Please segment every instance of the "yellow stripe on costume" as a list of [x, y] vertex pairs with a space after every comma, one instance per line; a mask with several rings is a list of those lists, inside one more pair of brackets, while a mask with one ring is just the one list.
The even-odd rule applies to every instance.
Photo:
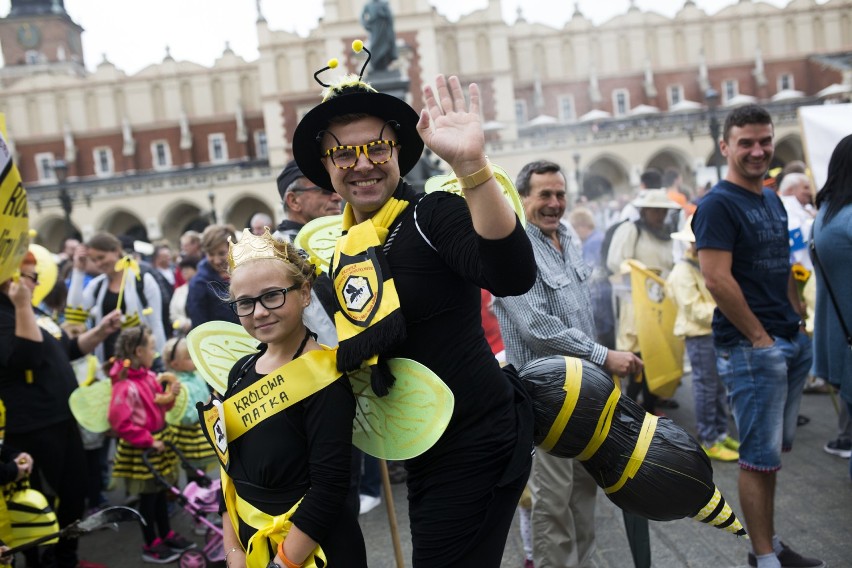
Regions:
[[565, 360], [566, 367], [564, 387], [565, 395], [562, 406], [547, 435], [540, 445], [542, 449], [549, 452], [560, 438], [576, 406], [577, 401], [579, 397], [582, 380], [582, 364], [579, 359], [566, 357]]
[[[707, 523], [715, 527], [738, 536], [743, 536], [749, 538], [744, 527], [736, 517], [729, 504], [725, 501], [721, 511], [713, 518], [709, 518], [719, 507], [719, 505], [724, 499], [718, 487], [715, 487], [714, 493], [706, 505], [692, 518], [697, 521]], [[721, 526], [727, 524], [726, 526]]]
[[190, 460], [213, 460], [216, 456], [215, 452], [202, 431], [200, 424], [196, 424], [189, 426], [171, 426], [175, 433], [175, 438], [174, 442], [177, 449], [183, 453], [184, 457]]
[[85, 324], [89, 316], [89, 312], [81, 306], [66, 306], [64, 313], [66, 322], [81, 324]]
[[136, 313], [126, 315], [123, 319], [121, 323], [122, 329], [134, 328], [140, 326], [141, 320], [138, 312], [134, 312]]
[[606, 439], [610, 430], [618, 401], [621, 395], [620, 390], [616, 385], [610, 394], [600, 415], [595, 429], [595, 433], [581, 453], [575, 458], [581, 462], [590, 459], [597, 451]]
[[614, 493], [621, 489], [627, 481], [635, 476], [642, 464], [649, 448], [658, 422], [658, 417], [650, 414], [646, 413], [636, 445], [622, 474], [621, 478], [613, 485], [604, 489], [605, 494]]

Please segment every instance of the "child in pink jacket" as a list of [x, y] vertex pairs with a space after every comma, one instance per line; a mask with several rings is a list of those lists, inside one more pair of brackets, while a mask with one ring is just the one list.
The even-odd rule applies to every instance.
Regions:
[[[113, 476], [125, 479], [128, 494], [139, 494], [139, 511], [148, 525], [142, 528], [144, 540], [142, 560], [146, 562], [165, 563], [176, 560], [182, 551], [197, 546], [171, 529], [167, 509], [167, 489], [157, 482], [152, 473], [144, 464], [142, 457], [145, 450], [152, 449], [148, 457], [151, 464], [160, 474], [173, 483], [177, 478], [176, 455], [167, 447], [166, 442], [171, 442], [171, 433], [165, 421], [165, 412], [174, 405], [180, 386], [174, 375], [164, 374], [158, 377], [150, 368], [156, 356], [153, 335], [145, 326], [124, 329], [115, 342], [115, 357], [109, 369], [109, 375], [112, 380], [112, 394], [108, 417], [111, 426], [119, 438], [114, 465]], [[168, 380], [169, 388], [164, 392], [159, 380]]]

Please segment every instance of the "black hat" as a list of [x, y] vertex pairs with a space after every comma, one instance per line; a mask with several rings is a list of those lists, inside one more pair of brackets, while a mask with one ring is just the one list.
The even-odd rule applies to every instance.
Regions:
[[277, 185], [279, 194], [282, 201], [284, 200], [286, 192], [293, 182], [302, 177], [305, 177], [294, 160], [290, 160], [277, 178]]
[[[415, 166], [421, 155], [424, 144], [416, 129], [419, 115], [412, 107], [399, 98], [377, 91], [358, 76], [350, 76], [334, 86], [324, 84], [317, 78], [318, 74], [337, 65], [336, 60], [331, 60], [328, 67], [316, 72], [315, 77], [327, 90], [324, 100], [305, 115], [296, 128], [293, 139], [294, 158], [304, 175], [318, 186], [329, 190], [336, 191], [320, 158], [321, 132], [327, 128], [331, 118], [349, 114], [367, 114], [387, 121], [394, 127], [398, 143], [401, 147], [398, 151], [400, 175], [404, 176]], [[362, 46], [353, 44], [353, 48], [357, 53]]]

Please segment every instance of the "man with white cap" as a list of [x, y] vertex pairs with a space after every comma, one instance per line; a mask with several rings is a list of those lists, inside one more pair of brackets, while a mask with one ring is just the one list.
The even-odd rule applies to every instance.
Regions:
[[[665, 278], [673, 267], [673, 261], [671, 237], [665, 223], [668, 211], [680, 207], [677, 203], [668, 199], [664, 189], [650, 189], [645, 191], [631, 203], [640, 211], [638, 221], [624, 223], [614, 233], [606, 261], [608, 270], [619, 277], [625, 273], [623, 263], [629, 259], [638, 260], [650, 270]], [[634, 325], [632, 305], [629, 293], [617, 293], [619, 306], [616, 348], [621, 351], [639, 352], [639, 347]], [[656, 399], [645, 387], [641, 375], [627, 387], [627, 395], [634, 399], [641, 388], [643, 395], [642, 404], [646, 411], [653, 413]], [[622, 292], [629, 291], [620, 286]]]

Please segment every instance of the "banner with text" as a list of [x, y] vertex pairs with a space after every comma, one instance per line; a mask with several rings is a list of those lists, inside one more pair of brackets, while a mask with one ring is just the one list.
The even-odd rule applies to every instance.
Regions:
[[17, 271], [21, 260], [28, 247], [29, 242], [28, 225], [28, 211], [26, 191], [23, 187], [20, 175], [13, 161], [12, 151], [7, 141], [5, 116], [0, 112], [0, 282], [6, 281]]

